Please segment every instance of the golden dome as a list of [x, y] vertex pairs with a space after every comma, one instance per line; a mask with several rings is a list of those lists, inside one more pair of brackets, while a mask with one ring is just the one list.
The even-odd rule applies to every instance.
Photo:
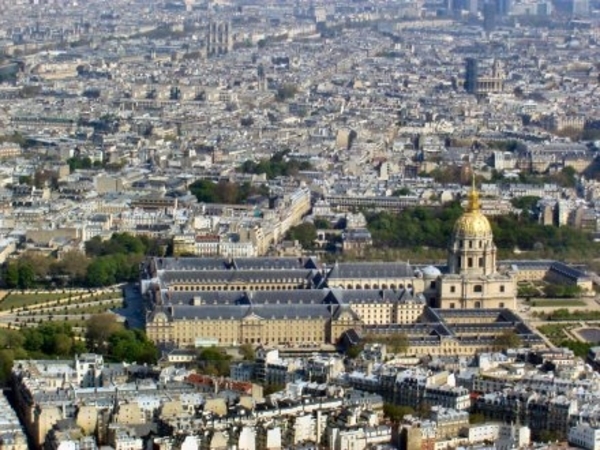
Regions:
[[490, 238], [492, 235], [492, 229], [490, 223], [483, 213], [480, 210], [480, 206], [479, 195], [473, 183], [472, 191], [469, 194], [469, 199], [467, 209], [467, 211], [461, 215], [454, 225], [454, 236], [457, 238]]

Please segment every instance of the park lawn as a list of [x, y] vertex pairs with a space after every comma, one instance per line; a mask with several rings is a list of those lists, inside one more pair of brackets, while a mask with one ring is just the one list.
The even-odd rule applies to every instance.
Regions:
[[3, 311], [7, 311], [11, 308], [19, 308], [45, 302], [58, 300], [59, 299], [68, 298], [69, 293], [40, 293], [36, 294], [32, 293], [23, 294], [17, 293], [10, 293], [0, 301], [0, 307]]
[[[122, 300], [116, 300], [109, 303], [104, 303], [100, 305], [88, 305], [77, 308], [72, 306], [68, 308], [66, 314], [75, 316], [81, 314], [97, 314], [105, 312], [109, 310], [122, 307]], [[42, 313], [43, 314], [52, 314], [61, 315], [65, 314], [64, 310], [59, 309], [51, 311]]]
[[531, 307], [558, 307], [562, 308], [567, 307], [586, 306], [586, 303], [584, 301], [576, 299], [563, 299], [555, 300], [544, 299], [540, 300], [531, 300]]
[[111, 300], [120, 301], [123, 297], [122, 292], [117, 291], [115, 292], [108, 292], [100, 294], [90, 294], [85, 292], [71, 293], [49, 293], [30, 294], [10, 293], [0, 301], [0, 310], [7, 311], [13, 308], [21, 308], [27, 306], [60, 300], [63, 300], [63, 305], [70, 297], [72, 306], [78, 303], [85, 303], [103, 300]]
[[544, 334], [552, 343], [556, 345], [560, 345], [560, 343], [569, 337], [563, 331], [575, 327], [570, 324], [554, 324], [548, 324], [542, 325], [537, 327], [538, 332]]

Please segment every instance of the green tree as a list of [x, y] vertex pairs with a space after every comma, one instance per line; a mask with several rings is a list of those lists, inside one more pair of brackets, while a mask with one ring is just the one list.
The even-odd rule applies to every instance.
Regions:
[[534, 211], [537, 205], [541, 198], [537, 196], [524, 196], [522, 197], [518, 197], [511, 199], [511, 203], [513, 207], [520, 209], [524, 211]]
[[73, 342], [73, 338], [64, 333], [59, 333], [54, 336], [53, 341], [53, 346], [52, 353], [59, 356], [68, 356], [72, 354]]
[[22, 348], [24, 341], [24, 337], [20, 331], [14, 330], [4, 329], [0, 329], [0, 349], [13, 349]]
[[80, 282], [85, 279], [88, 267], [91, 261], [84, 253], [76, 250], [71, 250], [66, 252], [62, 255], [61, 259], [53, 263], [51, 266], [50, 272], [55, 275], [68, 277], [75, 282]]
[[285, 237], [290, 240], [296, 240], [300, 243], [302, 247], [306, 249], [310, 249], [314, 248], [314, 242], [317, 238], [317, 230], [314, 224], [306, 222], [289, 229]]
[[8, 288], [16, 288], [19, 284], [19, 274], [18, 263], [11, 261], [6, 264], [4, 275], [4, 282]]
[[397, 405], [390, 403], [384, 403], [383, 410], [384, 416], [392, 421], [397, 423], [401, 421], [405, 415], [409, 415], [415, 414], [414, 409], [408, 406], [403, 406]]
[[330, 221], [326, 219], [321, 217], [318, 217], [314, 219], [314, 225], [316, 229], [323, 230], [327, 230], [332, 228]]
[[482, 424], [486, 422], [486, 420], [485, 416], [481, 413], [470, 413], [469, 416], [469, 423], [472, 424]]
[[285, 389], [285, 385], [280, 383], [269, 383], [264, 386], [263, 391], [263, 395], [266, 396], [279, 392]]
[[291, 99], [295, 96], [298, 91], [298, 89], [296, 85], [288, 83], [281, 85], [277, 90], [276, 97], [277, 101], [283, 101]]
[[391, 336], [385, 342], [389, 349], [393, 353], [406, 353], [409, 347], [409, 343], [408, 336], [404, 333], [398, 333]]
[[520, 347], [522, 342], [519, 336], [512, 330], [508, 330], [503, 332], [495, 338], [494, 343], [494, 347], [499, 350], [503, 350]]
[[108, 286], [115, 283], [115, 277], [116, 269], [111, 260], [103, 258], [96, 258], [88, 267], [86, 277], [86, 281], [89, 286], [96, 287]]
[[33, 269], [36, 280], [44, 280], [48, 276], [50, 269], [51, 259], [46, 256], [34, 251], [28, 251], [23, 253], [19, 259], [19, 265], [28, 265]]
[[223, 349], [215, 347], [208, 347], [201, 350], [198, 359], [200, 363], [200, 370], [205, 373], [210, 375], [227, 376], [230, 374], [230, 362], [231, 358]]
[[356, 359], [360, 355], [364, 348], [364, 346], [362, 345], [351, 345], [346, 351], [346, 356], [351, 359]]
[[413, 195], [413, 192], [408, 187], [404, 186], [396, 190], [391, 194], [394, 196], [408, 196]]
[[122, 329], [111, 334], [108, 338], [109, 346], [109, 350], [107, 354], [110, 358], [117, 361], [121, 361], [153, 364], [157, 361], [158, 351], [152, 342], [148, 340], [145, 334], [140, 330], [128, 330]]
[[90, 317], [86, 323], [86, 332], [85, 336], [89, 349], [103, 354], [107, 353], [108, 343], [109, 337], [113, 334], [123, 330], [123, 326], [117, 322], [116, 317], [112, 314], [97, 314]]
[[255, 351], [254, 347], [250, 344], [244, 344], [239, 347], [239, 352], [241, 355], [243, 360], [248, 361], [254, 361], [256, 357]]
[[31, 263], [27, 262], [19, 262], [18, 269], [18, 284], [19, 288], [24, 289], [30, 289], [34, 287], [36, 283], [35, 271]]

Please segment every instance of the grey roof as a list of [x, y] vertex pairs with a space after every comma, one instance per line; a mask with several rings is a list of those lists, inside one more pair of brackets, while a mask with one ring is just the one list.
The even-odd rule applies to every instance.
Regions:
[[159, 257], [154, 259], [157, 270], [172, 271], [183, 271], [185, 270], [196, 271], [211, 270], [209, 271], [220, 270], [225, 270], [231, 267], [229, 259], [219, 258], [195, 257]]
[[375, 289], [363, 290], [326, 289], [268, 290], [251, 291], [161, 291], [163, 304], [180, 305], [193, 305], [196, 299], [204, 305], [240, 305], [281, 304], [342, 304], [398, 302], [406, 302], [425, 303], [425, 299], [420, 296], [414, 296], [412, 292], [406, 289], [398, 290], [379, 290]]
[[197, 296], [205, 305], [218, 304], [222, 305], [233, 304], [248, 304], [249, 302], [245, 292], [241, 291], [208, 291], [186, 292], [176, 291], [170, 292], [162, 291], [163, 304], [182, 305], [191, 305]]
[[318, 269], [318, 263], [316, 259], [312, 257], [306, 258], [298, 258], [290, 257], [280, 258], [276, 257], [254, 258], [235, 258], [211, 257], [154, 257], [157, 270], [169, 271], [202, 270], [212, 271], [225, 270], [293, 270]]
[[291, 257], [279, 258], [270, 258], [237, 258], [233, 260], [234, 267], [238, 270], [272, 270], [295, 269], [299, 270], [306, 269], [314, 269], [318, 268], [317, 262], [312, 258], [295, 258]]
[[393, 279], [411, 277], [415, 274], [411, 265], [404, 262], [370, 262], [368, 263], [336, 263], [328, 274], [328, 279], [365, 278], [373, 278], [377, 279], [388, 278]]
[[240, 282], [247, 283], [280, 282], [287, 282], [287, 280], [294, 280], [293, 282], [304, 279], [309, 279], [312, 275], [312, 270], [305, 269], [301, 270], [279, 269], [273, 270], [249, 270], [245, 271], [227, 270], [188, 271], [184, 270], [178, 271], [168, 271], [162, 274], [162, 281], [166, 283], [172, 283], [176, 282], [187, 283], [201, 282], [210, 283], [233, 283]]
[[331, 313], [328, 305], [316, 304], [318, 305], [278, 304], [267, 304], [263, 305], [204, 305], [200, 306], [182, 305], [177, 305], [172, 308], [172, 317], [175, 319], [192, 319], [204, 320], [208, 319], [215, 320], [220, 319], [224, 320], [228, 319], [241, 319], [253, 314], [263, 318], [286, 318], [293, 319], [297, 318], [302, 319], [310, 318], [315, 319], [331, 317]]
[[390, 289], [374, 289], [354, 290], [351, 289], [347, 290], [334, 290], [335, 294], [341, 303], [347, 304], [352, 303], [372, 303], [377, 302], [381, 303], [398, 301], [401, 302], [417, 302], [421, 303], [425, 300], [417, 296], [415, 297], [411, 291], [407, 289], [394, 290]]

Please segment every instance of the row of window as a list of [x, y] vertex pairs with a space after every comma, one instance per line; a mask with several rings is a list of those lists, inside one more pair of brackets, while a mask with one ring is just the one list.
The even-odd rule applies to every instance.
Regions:
[[[345, 288], [349, 290], [356, 289], [356, 290], [369, 289], [393, 289], [391, 290], [401, 289], [399, 290], [405, 289], [405, 284], [398, 284], [392, 283], [388, 285], [384, 283], [380, 285], [378, 283], [370, 284], [366, 284], [346, 284]], [[406, 286], [407, 289], [411, 289], [413, 287], [411, 283]], [[338, 288], [344, 289], [344, 286], [342, 283]]]
[[[473, 293], [482, 293], [483, 291], [483, 285], [478, 284], [473, 286]], [[499, 288], [499, 292], [504, 294], [505, 290], [505, 285], [500, 285]], [[456, 291], [456, 286], [450, 286], [450, 293], [455, 293]]]
[[459, 246], [461, 249], [464, 248], [468, 248], [470, 249], [478, 247], [479, 248], [483, 248], [483, 241], [481, 240], [476, 241], [470, 240], [464, 241], [466, 240], [460, 240], [459, 242]]
[[235, 286], [225, 285], [212, 286], [202, 285], [197, 285], [195, 286], [172, 286], [172, 291], [187, 291], [191, 292], [200, 291], [251, 291], [288, 290], [294, 290], [299, 288], [299, 285], [288, 285], [266, 286], [261, 285], [257, 286], [251, 285], [239, 285]]
[[[475, 301], [473, 305], [474, 308], [477, 309], [481, 309], [482, 307], [482, 303], [479, 301]], [[452, 302], [452, 303], [449, 304], [449, 308], [452, 309], [456, 309], [456, 304]], [[500, 302], [498, 305], [499, 308], [505, 308], [505, 304], [504, 302]]]
[[[477, 267], [482, 268], [484, 267], [484, 257], [479, 257], [475, 262], [475, 258], [471, 257], [467, 257], [466, 260], [466, 268], [472, 268]], [[458, 267], [460, 268], [464, 268], [463, 265], [464, 261], [462, 257], [458, 257]], [[474, 266], [476, 261], [478, 265]]]

